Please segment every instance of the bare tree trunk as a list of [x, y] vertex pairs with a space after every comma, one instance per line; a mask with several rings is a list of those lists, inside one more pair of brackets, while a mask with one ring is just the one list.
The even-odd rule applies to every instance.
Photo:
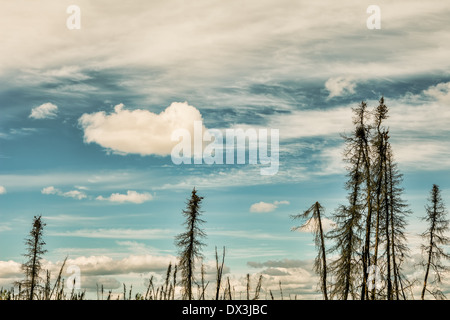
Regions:
[[321, 243], [322, 259], [322, 282], [324, 298], [326, 300], [328, 300], [327, 289], [327, 279], [326, 281], [327, 275], [326, 254], [325, 246], [323, 229], [321, 220], [320, 207], [318, 202], [316, 202], [315, 205], [317, 212], [318, 216], [318, 220], [320, 236]]
[[[428, 255], [428, 260], [425, 275], [422, 292], [421, 295], [421, 299], [424, 300], [424, 298], [426, 290], [427, 282], [429, 273], [429, 269], [430, 269], [433, 251], [433, 232], [430, 232], [430, 247]], [[434, 219], [433, 221], [431, 230], [433, 231], [434, 229], [434, 224], [435, 226]]]

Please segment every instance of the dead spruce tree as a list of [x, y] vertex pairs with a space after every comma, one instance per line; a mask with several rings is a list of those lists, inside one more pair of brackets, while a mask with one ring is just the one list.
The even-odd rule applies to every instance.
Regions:
[[388, 195], [388, 204], [391, 217], [389, 221], [389, 229], [390, 245], [392, 277], [392, 293], [391, 298], [398, 300], [401, 298], [405, 300], [407, 299], [405, 292], [405, 285], [408, 281], [402, 272], [402, 264], [409, 256], [409, 251], [405, 235], [405, 231], [407, 224], [406, 219], [411, 213], [405, 200], [403, 200], [402, 196], [404, 189], [400, 186], [403, 180], [403, 176], [400, 172], [396, 163], [394, 162], [391, 145], [387, 141], [386, 150], [385, 165], [387, 174], [386, 191]]
[[42, 222], [42, 216], [34, 216], [31, 230], [28, 237], [25, 240], [27, 253], [23, 255], [27, 258], [26, 262], [22, 265], [22, 269], [25, 275], [25, 280], [21, 284], [26, 291], [28, 300], [33, 300], [37, 294], [37, 289], [39, 286], [40, 281], [41, 261], [43, 255], [48, 251], [44, 249], [45, 243], [43, 239], [43, 230], [46, 224]]
[[346, 148], [344, 154], [344, 160], [348, 163], [347, 170], [349, 179], [346, 184], [346, 188], [349, 192], [347, 205], [342, 205], [337, 209], [333, 215], [333, 219], [336, 224], [336, 228], [332, 229], [326, 236], [334, 242], [330, 250], [331, 253], [337, 253], [338, 257], [329, 264], [329, 270], [334, 280], [333, 286], [331, 292], [331, 297], [346, 300], [351, 296], [354, 300], [357, 296], [356, 287], [356, 282], [360, 279], [361, 255], [360, 249], [362, 242], [361, 234], [362, 230], [361, 223], [365, 202], [367, 198], [364, 194], [364, 184], [367, 174], [365, 171], [367, 167], [365, 150], [366, 148], [365, 140], [367, 140], [367, 127], [365, 123], [367, 116], [366, 111], [367, 105], [363, 101], [358, 107], [353, 109], [355, 116], [353, 120], [355, 128], [351, 136], [344, 136], [346, 143]]
[[[384, 127], [384, 122], [388, 117], [388, 109], [382, 96], [374, 111], [369, 111], [365, 102], [361, 102], [353, 111], [354, 130], [352, 134], [344, 137], [346, 144], [344, 159], [347, 163], [348, 180], [346, 184], [348, 203], [339, 207], [332, 216], [337, 226], [326, 235], [333, 242], [329, 252], [337, 256], [328, 266], [328, 270], [332, 286], [329, 294], [331, 298], [344, 299], [395, 299], [406, 298], [404, 285], [407, 281], [401, 271], [401, 266], [408, 253], [404, 232], [406, 224], [406, 216], [410, 213], [402, 197], [403, 190], [400, 185], [403, 179], [394, 161], [392, 149], [389, 140], [389, 130]], [[384, 286], [379, 286], [379, 275], [385, 276]]]
[[[374, 243], [374, 252], [371, 260], [368, 259], [369, 264], [374, 267], [373, 270], [379, 269], [378, 261], [379, 255], [379, 246], [382, 229], [381, 229], [384, 211], [383, 210], [383, 194], [385, 182], [386, 161], [384, 161], [386, 153], [386, 143], [385, 139], [386, 135], [386, 131], [382, 126], [383, 120], [387, 119], [388, 108], [384, 103], [384, 98], [381, 98], [379, 104], [374, 113], [375, 122], [374, 126], [375, 132], [371, 142], [373, 162], [372, 172], [371, 172], [374, 188], [373, 192], [375, 216], [374, 217], [374, 221], [371, 221], [369, 227], [373, 223]], [[376, 287], [373, 282], [372, 284], [367, 284], [365, 295], [367, 296], [369, 287], [371, 287], [371, 300], [375, 299]], [[366, 247], [369, 251], [368, 245], [370, 244], [370, 230], [369, 232], [369, 238], [366, 237]], [[369, 256], [370, 252], [366, 251], [366, 256]], [[364, 274], [365, 279], [369, 274]]]
[[[429, 226], [427, 230], [421, 234], [422, 238], [426, 241], [426, 244], [421, 246], [422, 250], [426, 253], [426, 262], [422, 263], [425, 268], [425, 273], [423, 287], [421, 295], [421, 299], [424, 300], [427, 291], [433, 295], [436, 299], [442, 299], [446, 297], [437, 287], [441, 282], [442, 273], [450, 269], [442, 263], [441, 259], [450, 259], [450, 255], [444, 252], [443, 246], [450, 244], [450, 238], [444, 235], [449, 229], [449, 220], [446, 218], [447, 212], [441, 196], [439, 187], [434, 184], [431, 191], [429, 200], [430, 204], [426, 205], [426, 216], [422, 219], [427, 222]], [[434, 271], [434, 277], [433, 281], [429, 281], [430, 271]], [[436, 285], [431, 292], [427, 287], [429, 283]]]
[[320, 287], [323, 294], [325, 300], [328, 300], [327, 287], [327, 265], [326, 260], [325, 237], [323, 228], [322, 223], [322, 217], [324, 209], [318, 201], [308, 209], [302, 213], [297, 215], [292, 215], [291, 218], [295, 220], [299, 219], [302, 221], [302, 225], [297, 227], [292, 228], [292, 230], [306, 230], [310, 231], [314, 234], [314, 238], [316, 249], [318, 250], [318, 254], [315, 260], [314, 267], [315, 272], [319, 276], [320, 280]]
[[183, 299], [193, 300], [193, 296], [192, 287], [195, 282], [194, 271], [195, 273], [195, 261], [203, 257], [201, 249], [204, 244], [200, 239], [206, 237], [205, 233], [199, 226], [206, 221], [199, 218], [201, 212], [200, 210], [203, 197], [197, 195], [197, 191], [193, 188], [191, 196], [187, 203], [187, 208], [181, 212], [186, 218], [184, 224], [186, 227], [186, 231], [180, 234], [175, 238], [179, 251], [179, 262], [178, 267], [181, 271], [181, 283], [183, 290]]
[[[394, 162], [392, 149], [389, 139], [389, 130], [383, 126], [383, 121], [388, 118], [388, 109], [382, 97], [373, 113], [374, 121], [371, 148], [373, 163], [371, 173], [373, 188], [372, 192], [374, 217], [372, 222], [373, 236], [373, 252], [372, 259], [368, 259], [370, 270], [378, 272], [384, 270], [385, 286], [378, 291], [373, 278], [371, 283], [367, 283], [365, 294], [368, 299], [369, 286], [371, 289], [371, 299], [384, 298], [389, 299], [399, 299], [402, 292], [402, 298], [406, 299], [403, 284], [406, 280], [401, 273], [401, 265], [408, 254], [404, 232], [406, 225], [406, 217], [410, 212], [407, 205], [402, 198], [403, 188], [401, 188], [402, 176]], [[365, 255], [369, 258], [367, 250], [371, 241], [366, 236]], [[364, 274], [365, 278], [369, 274]], [[368, 231], [366, 235], [372, 232]], [[367, 227], [371, 225], [367, 223]]]

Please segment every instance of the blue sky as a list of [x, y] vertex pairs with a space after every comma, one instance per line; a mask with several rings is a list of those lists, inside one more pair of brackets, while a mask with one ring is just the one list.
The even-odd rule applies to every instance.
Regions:
[[[450, 141], [449, 5], [442, 1], [378, 1], [381, 12], [381, 30], [371, 30], [366, 27], [368, 1], [347, 1], [343, 4], [330, 1], [202, 1], [172, 1], [136, 1], [131, 4], [114, 1], [76, 1], [81, 10], [81, 30], [69, 30], [66, 25], [68, 1], [17, 1], [1, 4], [0, 23], [0, 82], [0, 286], [8, 286], [19, 277], [25, 238], [34, 215], [42, 214], [47, 224], [45, 235], [48, 252], [45, 257], [48, 269], [55, 270], [66, 255], [81, 268], [84, 287], [90, 290], [99, 282], [116, 289], [123, 282], [138, 288], [151, 273], [162, 274], [169, 261], [175, 262], [174, 236], [182, 231], [182, 211], [194, 185], [204, 200], [203, 205], [207, 243], [204, 253], [212, 273], [214, 247], [227, 246], [227, 274], [238, 289], [242, 287], [242, 278], [246, 273], [265, 274], [265, 289], [276, 288], [280, 279], [288, 291], [303, 297], [316, 297], [315, 277], [310, 268], [315, 254], [311, 233], [289, 231], [295, 224], [288, 216], [306, 209], [317, 200], [324, 206], [329, 217], [337, 206], [345, 202], [345, 169], [342, 159], [343, 141], [339, 134], [351, 131], [351, 109], [364, 99], [373, 108], [383, 94], [390, 111], [389, 125], [394, 154], [404, 178], [405, 197], [413, 212], [408, 229], [413, 256], [420, 253], [417, 235], [424, 227], [417, 218], [423, 215], [427, 197], [433, 183], [441, 187], [444, 200], [449, 199]], [[278, 129], [280, 133], [280, 166], [277, 175], [261, 176], [256, 165], [174, 165], [168, 153], [171, 123], [183, 123], [199, 117], [206, 128], [259, 128]], [[145, 124], [140, 126], [128, 115], [138, 111]], [[174, 102], [181, 106], [177, 113], [169, 113]], [[411, 276], [423, 277], [420, 272], [411, 269]], [[92, 120], [89, 125], [81, 120], [82, 116]], [[122, 112], [114, 108], [122, 103]]]

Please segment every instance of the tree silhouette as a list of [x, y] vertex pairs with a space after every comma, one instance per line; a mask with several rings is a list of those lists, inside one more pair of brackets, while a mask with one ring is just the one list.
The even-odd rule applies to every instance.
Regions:
[[406, 296], [403, 283], [408, 280], [403, 276], [401, 269], [401, 265], [409, 255], [409, 251], [405, 235], [406, 224], [406, 217], [411, 214], [407, 204], [402, 197], [403, 189], [400, 185], [403, 180], [403, 176], [399, 171], [397, 165], [394, 161], [390, 144], [388, 142], [386, 149], [385, 165], [387, 177], [386, 186], [386, 192], [388, 196], [388, 203], [390, 215], [391, 217], [389, 221], [389, 232], [388, 236], [390, 240], [390, 254], [392, 274], [392, 291], [391, 298], [400, 299], [400, 293], [403, 299], [406, 299]]
[[186, 231], [180, 234], [175, 238], [179, 251], [179, 263], [178, 265], [182, 275], [181, 284], [183, 288], [183, 298], [191, 301], [193, 297], [192, 292], [192, 286], [195, 282], [194, 272], [195, 270], [195, 260], [203, 257], [201, 252], [201, 248], [205, 244], [199, 239], [206, 237], [205, 233], [199, 226], [206, 221], [199, 218], [201, 211], [200, 212], [202, 197], [197, 195], [197, 191], [193, 188], [191, 196], [187, 203], [187, 208], [181, 212], [186, 218], [184, 224], [186, 227]]
[[324, 238], [325, 238], [324, 232], [322, 224], [322, 216], [324, 209], [318, 201], [307, 210], [300, 214], [291, 216], [292, 219], [299, 219], [303, 221], [302, 226], [294, 227], [293, 230], [299, 230], [307, 228], [312, 227], [312, 231], [314, 235], [314, 239], [316, 248], [318, 250], [318, 254], [315, 260], [314, 267], [315, 272], [319, 275], [320, 279], [320, 286], [325, 300], [328, 300], [327, 287], [327, 273], [326, 254]]
[[353, 109], [355, 116], [353, 120], [355, 128], [351, 136], [344, 136], [346, 143], [346, 148], [344, 154], [344, 159], [348, 164], [347, 169], [349, 178], [346, 184], [346, 188], [349, 192], [348, 197], [348, 204], [339, 206], [333, 215], [333, 219], [336, 224], [336, 228], [330, 231], [326, 236], [335, 242], [329, 251], [333, 253], [337, 251], [338, 257], [330, 263], [329, 267], [334, 279], [334, 285], [331, 292], [331, 296], [347, 300], [350, 294], [354, 299], [356, 296], [356, 279], [360, 273], [358, 269], [361, 267], [360, 262], [360, 254], [359, 250], [362, 243], [361, 235], [362, 231], [361, 221], [367, 197], [364, 196], [363, 184], [367, 176], [366, 154], [365, 153], [368, 128], [365, 123], [367, 116], [367, 106], [365, 102], [361, 102], [358, 107]]
[[36, 294], [36, 289], [38, 288], [40, 280], [41, 263], [42, 255], [48, 251], [44, 249], [45, 242], [43, 240], [43, 229], [46, 224], [42, 222], [42, 216], [34, 216], [32, 227], [28, 237], [25, 240], [27, 251], [24, 255], [27, 259], [25, 263], [21, 265], [25, 275], [25, 280], [21, 283], [25, 288], [25, 289], [28, 294], [28, 299], [33, 300]]
[[442, 246], [450, 244], [450, 238], [444, 235], [449, 229], [449, 221], [446, 217], [447, 212], [441, 196], [439, 187], [434, 184], [431, 191], [429, 200], [430, 204], [426, 205], [426, 216], [421, 218], [429, 224], [429, 226], [427, 230], [421, 234], [422, 238], [426, 241], [426, 244], [421, 246], [422, 250], [426, 252], [427, 262], [423, 262], [425, 269], [425, 274], [421, 298], [423, 300], [427, 291], [431, 293], [435, 298], [445, 298], [445, 295], [437, 287], [432, 291], [426, 288], [428, 287], [430, 268], [434, 273], [434, 280], [431, 282], [436, 285], [440, 284], [442, 273], [449, 270], [449, 268], [441, 263], [441, 258], [450, 259], [450, 255], [444, 252]]

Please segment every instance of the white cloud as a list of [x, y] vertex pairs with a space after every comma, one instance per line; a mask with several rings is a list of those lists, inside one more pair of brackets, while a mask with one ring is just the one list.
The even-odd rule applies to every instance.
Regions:
[[78, 190], [70, 190], [72, 191], [65, 192], [61, 194], [64, 197], [69, 197], [80, 200], [85, 198], [87, 197], [86, 194]]
[[276, 205], [272, 203], [268, 203], [264, 202], [260, 201], [262, 202], [256, 203], [251, 205], [250, 210], [250, 212], [269, 212], [274, 211], [277, 207]]
[[445, 102], [449, 102], [450, 100], [450, 82], [445, 82], [447, 83], [440, 83], [434, 86], [430, 86], [428, 89], [423, 91], [423, 95], [431, 97], [439, 101]]
[[85, 275], [100, 275], [123, 274], [127, 274], [133, 272], [140, 273], [145, 272], [166, 270], [169, 262], [176, 263], [176, 257], [168, 256], [137, 255], [131, 255], [122, 259], [114, 259], [107, 256], [94, 256], [86, 257], [82, 256], [75, 259], [68, 259], [66, 265], [78, 265]]
[[87, 143], [96, 143], [107, 149], [117, 153], [124, 154], [132, 153], [136, 154], [145, 155], [155, 154], [164, 156], [170, 154], [177, 141], [171, 141], [171, 136], [174, 131], [178, 129], [187, 129], [193, 138], [194, 126], [194, 121], [202, 121], [201, 113], [195, 107], [191, 106], [186, 102], [182, 103], [174, 102], [158, 115], [147, 110], [138, 109], [134, 110], [127, 110], [123, 108], [123, 104], [116, 105], [113, 113], [107, 115], [104, 111], [91, 114], [84, 114], [80, 117], [79, 122], [84, 131], [84, 141]]
[[65, 192], [62, 191], [52, 186], [42, 188], [41, 192], [42, 194], [51, 195], [49, 194], [54, 194], [65, 197], [68, 197], [80, 200], [85, 198], [87, 197], [85, 193], [78, 190], [73, 190]]
[[56, 194], [60, 191], [52, 186], [48, 186], [50, 187], [46, 187], [41, 190], [41, 193], [44, 194]]
[[95, 199], [105, 201], [116, 202], [120, 203], [129, 202], [137, 204], [140, 204], [144, 202], [149, 201], [153, 199], [152, 195], [148, 193], [139, 193], [135, 191], [129, 190], [128, 190], [126, 194], [114, 193], [109, 196], [110, 197], [104, 198], [103, 196], [99, 196]]
[[41, 105], [32, 109], [29, 118], [38, 119], [54, 118], [57, 114], [58, 108], [57, 106], [51, 103], [45, 103]]
[[289, 201], [284, 201], [275, 201], [272, 203], [267, 203], [262, 201], [258, 203], [252, 204], [250, 207], [250, 212], [271, 212], [275, 210], [280, 205], [286, 205], [290, 204]]
[[15, 277], [20, 276], [22, 273], [21, 268], [21, 264], [17, 262], [10, 260], [8, 261], [0, 261], [0, 278]]
[[[62, 275], [65, 279], [73, 273], [68, 273], [68, 266], [78, 266], [81, 271], [81, 289], [88, 289], [96, 288], [96, 283], [103, 284], [105, 289], [112, 289], [117, 288], [117, 280], [110, 278], [105, 278], [105, 276], [112, 275], [118, 275], [141, 274], [153, 272], [160, 273], [164, 272], [170, 263], [177, 263], [177, 257], [168, 255], [164, 256], [145, 254], [139, 255], [131, 255], [121, 258], [113, 258], [103, 255], [83, 256], [67, 259]], [[21, 263], [10, 260], [8, 261], [0, 261], [0, 285], [12, 285], [13, 282], [23, 277], [23, 273], [21, 269]], [[49, 270], [54, 281], [60, 270], [62, 265], [62, 261], [53, 262], [43, 259], [42, 264], [44, 270]]]
[[353, 94], [355, 91], [356, 84], [353, 79], [344, 77], [338, 77], [334, 78], [331, 78], [327, 80], [325, 84], [325, 88], [329, 91], [329, 98], [346, 95], [349, 94]]
[[3, 194], [7, 193], [6, 192], [6, 188], [5, 187], [0, 185], [0, 195]]
[[[94, 66], [99, 69], [121, 65], [171, 67], [171, 80], [184, 79], [186, 74], [195, 75], [213, 74], [216, 78], [224, 73], [233, 74], [240, 67], [246, 71], [256, 65], [266, 76], [267, 72], [267, 58], [272, 56], [273, 72], [278, 73], [295, 68], [293, 74], [309, 74], [330, 75], [341, 69], [347, 73], [385, 76], [419, 72], [425, 70], [447, 70], [448, 60], [449, 36], [446, 32], [448, 8], [445, 1], [431, 0], [425, 5], [418, 0], [398, 1], [383, 4], [383, 28], [389, 31], [389, 36], [369, 36], [365, 23], [367, 5], [356, 0], [339, 3], [329, 1], [313, 3], [309, 2], [282, 0], [275, 2], [266, 0], [250, 1], [244, 10], [237, 10], [241, 4], [237, 1], [229, 1], [220, 4], [220, 10], [209, 1], [199, 1], [195, 6], [169, 1], [162, 3], [151, 3], [136, 0], [133, 6], [104, 9], [104, 4], [83, 0], [77, 2], [81, 8], [88, 7], [83, 13], [84, 21], [90, 21], [93, 32], [83, 32], [83, 37], [65, 37], [66, 28], [57, 28], [61, 23], [61, 12], [65, 10], [64, 4], [55, 5], [47, 0], [29, 4], [29, 11], [23, 12], [19, 4], [12, 2], [4, 5], [2, 19], [11, 28], [0, 34], [4, 40], [4, 49], [0, 55], [1, 69], [30, 68], [55, 69], [55, 65], [69, 65], [74, 61], [82, 61], [85, 66]], [[50, 72], [55, 78], [73, 72], [71, 66]], [[134, 17], [136, 24], [125, 24], [130, 16]], [[49, 35], [44, 40], [39, 34]], [[425, 19], [430, 23], [417, 23]], [[364, 50], [364, 60], [359, 53]], [[335, 59], [327, 59], [331, 53]], [[112, 33], [115, 37], [104, 37]], [[40, 19], [44, 13], [47, 19]], [[172, 10], [177, 5], [180, 10]]]

